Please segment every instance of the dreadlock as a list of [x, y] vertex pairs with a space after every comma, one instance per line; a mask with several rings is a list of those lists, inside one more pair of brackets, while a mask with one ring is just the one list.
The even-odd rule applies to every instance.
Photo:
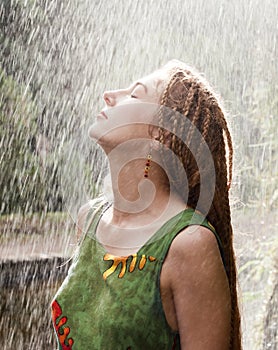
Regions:
[[[231, 137], [223, 111], [216, 96], [204, 78], [190, 67], [178, 61], [170, 61], [163, 69], [168, 71], [169, 79], [160, 100], [161, 107], [158, 115], [159, 135], [160, 144], [165, 144], [168, 139], [167, 147], [162, 147], [161, 150], [165, 168], [171, 183], [182, 196], [189, 206], [206, 214], [207, 218], [217, 231], [222, 241], [224, 259], [230, 290], [231, 302], [230, 350], [241, 350], [240, 314], [238, 306], [237, 289], [237, 280], [235, 258], [233, 247], [233, 233], [231, 223], [231, 217], [229, 201], [229, 189], [232, 179], [232, 168], [233, 150]], [[206, 149], [208, 149], [213, 162], [209, 165]], [[201, 192], [203, 200], [199, 201]], [[228, 148], [228, 158], [225, 152]], [[205, 177], [205, 181], [200, 180]]]

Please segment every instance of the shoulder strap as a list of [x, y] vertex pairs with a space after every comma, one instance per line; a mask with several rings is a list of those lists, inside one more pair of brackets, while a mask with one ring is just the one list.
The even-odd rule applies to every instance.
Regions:
[[93, 222], [97, 212], [102, 208], [105, 203], [107, 203], [107, 200], [105, 200], [104, 196], [100, 196], [90, 201], [89, 202], [90, 208], [87, 213], [85, 221], [85, 226], [84, 224], [85, 229], [78, 242], [75, 250], [71, 257], [68, 259], [62, 264], [58, 267], [61, 267], [65, 265], [71, 261], [75, 261], [77, 259], [80, 248]]
[[101, 196], [94, 199], [89, 202], [90, 207], [86, 216], [85, 223], [82, 237], [81, 238], [78, 245], [82, 245], [83, 242], [88, 233], [93, 231], [92, 228], [96, 221], [97, 213], [99, 213], [105, 204], [107, 204], [107, 200], [102, 196]]
[[[208, 218], [203, 217], [202, 214], [197, 212], [194, 213], [199, 216], [204, 218], [203, 219], [202, 223], [199, 223], [199, 225], [207, 228], [213, 233], [215, 237], [218, 244], [219, 249], [224, 267], [226, 271], [226, 265], [223, 246], [220, 236], [217, 233], [214, 227], [207, 219]], [[193, 223], [190, 222], [188, 225], [188, 226], [193, 225], [195, 224], [193, 219]]]
[[165, 259], [172, 242], [177, 235], [183, 230], [188, 227], [193, 225], [197, 225], [205, 227], [209, 229], [214, 235], [217, 241], [219, 249], [225, 269], [226, 269], [225, 259], [223, 250], [223, 246], [220, 238], [215, 229], [207, 219], [200, 213], [191, 208], [188, 208], [178, 215], [169, 221], [169, 227], [166, 228], [168, 232], [169, 238], [168, 243], [165, 248], [164, 255], [163, 253]]

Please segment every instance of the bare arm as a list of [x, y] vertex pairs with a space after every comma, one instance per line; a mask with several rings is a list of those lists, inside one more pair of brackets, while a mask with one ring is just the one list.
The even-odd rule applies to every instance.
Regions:
[[[166, 260], [168, 273], [171, 271], [169, 275], [169, 284], [172, 292], [176, 314], [176, 318], [180, 335], [182, 349], [191, 350], [225, 350], [229, 348], [230, 321], [230, 296], [228, 282], [216, 240], [212, 232], [204, 227], [196, 226], [191, 226], [179, 234], [174, 240], [171, 246]], [[195, 229], [193, 233], [189, 233], [192, 228]]]

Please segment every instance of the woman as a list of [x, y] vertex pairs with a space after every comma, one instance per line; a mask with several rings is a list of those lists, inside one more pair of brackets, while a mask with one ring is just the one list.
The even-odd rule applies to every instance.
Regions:
[[[136, 82], [126, 89], [104, 92], [105, 107], [88, 133], [102, 147], [108, 158], [113, 192], [112, 203], [101, 197], [87, 204], [80, 209], [78, 217], [78, 233], [82, 238], [68, 276], [52, 302], [53, 322], [59, 344], [59, 349], [163, 349], [210, 350], [241, 349], [240, 332], [240, 320], [237, 302], [235, 261], [232, 242], [232, 232], [228, 194], [232, 175], [232, 142], [223, 112], [215, 95], [205, 80], [195, 71], [181, 62], [174, 60], [155, 72]], [[225, 149], [227, 143], [229, 151], [227, 176], [226, 156]]]

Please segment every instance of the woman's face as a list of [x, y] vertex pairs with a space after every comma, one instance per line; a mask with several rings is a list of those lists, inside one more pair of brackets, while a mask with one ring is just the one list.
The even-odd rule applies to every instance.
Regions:
[[154, 116], [158, 110], [160, 97], [165, 87], [166, 76], [162, 71], [157, 71], [133, 83], [132, 85], [125, 89], [106, 91], [103, 96], [105, 106], [96, 118], [95, 123], [90, 127], [89, 132], [90, 137], [96, 140], [105, 150], [109, 150], [122, 143], [129, 140], [133, 140], [145, 138], [150, 140], [149, 129], [149, 125], [154, 123]]

